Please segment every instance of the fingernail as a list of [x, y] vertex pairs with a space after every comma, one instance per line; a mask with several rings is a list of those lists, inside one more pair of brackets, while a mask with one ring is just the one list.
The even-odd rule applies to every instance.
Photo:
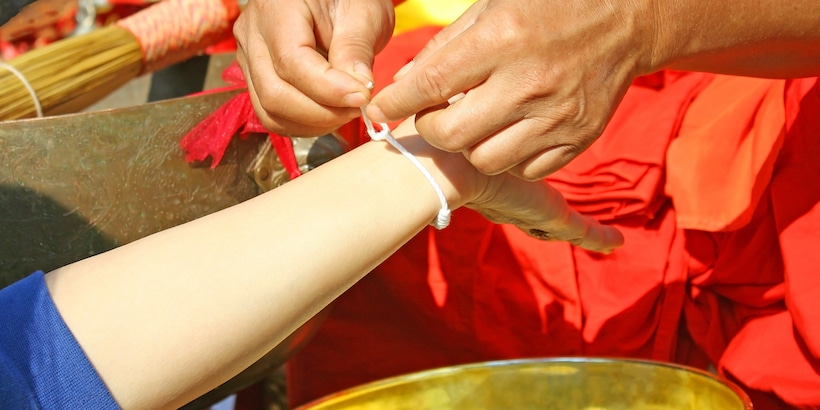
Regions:
[[415, 60], [411, 60], [411, 61], [401, 68], [394, 76], [394, 80], [396, 80], [400, 78], [413, 68]]
[[362, 62], [358, 62], [354, 64], [354, 71], [360, 79], [365, 86], [369, 89], [373, 90], [373, 76], [371, 68], [366, 64]]
[[368, 99], [363, 93], [359, 92], [355, 92], [346, 95], [343, 100], [343, 104], [348, 107], [354, 107], [358, 108], [363, 106], [368, 103]]
[[367, 110], [368, 117], [375, 123], [390, 122], [386, 117], [383, 112], [379, 107], [369, 103]]
[[458, 101], [462, 99], [466, 96], [466, 94], [462, 92], [462, 93], [457, 94], [452, 97], [449, 99], [448, 100], [448, 104], [452, 104], [451, 105]]

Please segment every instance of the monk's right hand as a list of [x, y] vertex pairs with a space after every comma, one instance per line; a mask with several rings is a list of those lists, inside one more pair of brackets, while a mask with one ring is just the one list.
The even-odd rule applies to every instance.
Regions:
[[237, 60], [244, 73], [255, 112], [264, 126], [270, 131], [287, 136], [316, 136], [332, 131], [360, 115], [360, 108], [370, 100], [370, 90], [366, 85], [373, 81], [372, 66], [375, 54], [385, 46], [391, 36], [395, 20], [392, 1], [388, 0], [250, 0], [234, 26], [234, 34], [238, 45]]

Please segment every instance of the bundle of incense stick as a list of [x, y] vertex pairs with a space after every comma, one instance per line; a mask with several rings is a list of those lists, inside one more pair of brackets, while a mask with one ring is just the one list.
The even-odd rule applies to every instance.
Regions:
[[51, 115], [76, 112], [92, 104], [135, 77], [190, 58], [209, 46], [230, 36], [233, 24], [240, 11], [237, 0], [164, 0], [112, 25], [98, 29], [87, 34], [68, 38], [26, 53], [8, 62], [6, 66], [0, 66], [0, 121], [37, 116], [39, 103], [43, 115]]

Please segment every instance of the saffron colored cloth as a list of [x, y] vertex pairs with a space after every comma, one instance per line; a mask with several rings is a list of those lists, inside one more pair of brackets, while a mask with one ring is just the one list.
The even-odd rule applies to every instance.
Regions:
[[[573, 162], [546, 180], [564, 193], [573, 207], [624, 231], [626, 246], [605, 257], [563, 244], [539, 242], [509, 226], [492, 225], [471, 210], [456, 210], [448, 230], [425, 230], [336, 301], [330, 315], [311, 342], [288, 363], [288, 393], [293, 406], [337, 391], [383, 378], [426, 369], [480, 361], [547, 356], [613, 356], [675, 361], [704, 368], [711, 365], [746, 389], [758, 408], [819, 408], [820, 277], [817, 244], [820, 158], [820, 103], [815, 79], [763, 80], [695, 73], [663, 72], [636, 80], [601, 138]], [[412, 58], [432, 33], [411, 32], [396, 38], [377, 59], [376, 75], [385, 78]]]
[[65, 324], [53, 303], [46, 287], [43, 272], [37, 272], [5, 288], [0, 291], [0, 409], [118, 409], [119, 407]]
[[[343, 389], [379, 379], [427, 369], [481, 361], [547, 356], [615, 356], [671, 361], [702, 367], [712, 366], [747, 390], [758, 408], [820, 408], [820, 274], [820, 254], [814, 248], [819, 230], [820, 170], [820, 95], [816, 79], [768, 80], [666, 71], [635, 80], [600, 139], [569, 165], [545, 180], [562, 191], [574, 208], [622, 230], [627, 244], [607, 257], [563, 244], [538, 241], [509, 226], [492, 224], [472, 210], [457, 209], [447, 230], [425, 230], [339, 298], [313, 341], [288, 362], [288, 396], [294, 406]], [[440, 28], [428, 27], [395, 36], [375, 62], [376, 93], [390, 82], [394, 73], [411, 59]], [[254, 122], [248, 103], [242, 102], [243, 119], [214, 119], [232, 124], [205, 152], [217, 159], [238, 126]], [[337, 130], [353, 148], [369, 140], [359, 120]], [[207, 138], [211, 129], [204, 126], [200, 133]]]
[[[697, 167], [670, 159], [670, 184], [666, 187], [675, 204], [682, 203], [687, 215], [680, 225], [697, 224], [719, 228], [714, 231], [686, 230], [688, 292], [684, 308], [684, 317], [689, 334], [711, 363], [715, 363], [720, 371], [747, 388], [758, 408], [820, 408], [820, 256], [816, 248], [820, 232], [820, 133], [820, 85], [817, 78], [790, 80], [760, 80], [741, 78], [725, 78], [714, 81], [720, 89], [734, 88], [744, 101], [731, 100], [731, 94], [711, 93], [692, 103], [693, 112], [683, 121], [690, 127], [681, 130], [679, 152], [670, 151], [670, 156], [685, 156], [700, 163]], [[673, 175], [685, 169], [690, 179], [672, 183]], [[705, 139], [701, 132], [705, 128], [716, 128], [723, 131]], [[732, 182], [718, 190], [713, 180], [725, 180], [729, 174]], [[699, 144], [683, 144], [690, 137]], [[728, 124], [728, 117], [734, 117], [736, 124]], [[709, 116], [702, 115], [710, 110], [714, 113]]]
[[[685, 111], [699, 90], [708, 85], [713, 76], [704, 74], [662, 73], [639, 81], [627, 93], [620, 109], [599, 141], [566, 168], [550, 177], [549, 182], [561, 189], [575, 208], [619, 227], [626, 237], [626, 246], [609, 256], [591, 253], [565, 244], [538, 241], [510, 226], [494, 225], [470, 210], [457, 209], [447, 230], [422, 232], [335, 302], [332, 312], [311, 342], [288, 363], [288, 393], [293, 406], [336, 391], [382, 378], [425, 369], [479, 361], [546, 356], [617, 356], [673, 360], [686, 288], [685, 237], [676, 225], [675, 212], [663, 191], [666, 149], [676, 134]], [[379, 71], [400, 67], [412, 58], [429, 38], [431, 32], [415, 31], [396, 37], [376, 59], [376, 75], [390, 78], [395, 71]]]

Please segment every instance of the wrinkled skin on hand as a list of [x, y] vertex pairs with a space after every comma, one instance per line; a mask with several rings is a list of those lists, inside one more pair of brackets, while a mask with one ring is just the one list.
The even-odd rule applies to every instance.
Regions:
[[587, 250], [608, 254], [624, 244], [624, 237], [618, 229], [605, 225], [572, 209], [559, 191], [552, 187], [546, 181], [525, 181], [507, 172], [492, 176], [480, 173], [470, 164], [457, 154], [446, 154], [432, 147], [419, 135], [413, 124], [413, 117], [399, 124], [393, 133], [397, 140], [417, 156], [429, 156], [436, 159], [436, 163], [445, 171], [440, 183], [451, 183], [458, 188], [460, 199], [451, 199], [450, 205], [457, 207], [463, 205], [480, 213], [493, 222], [503, 224], [512, 224], [531, 236], [543, 240], [566, 241]]
[[446, 151], [461, 152], [483, 173], [496, 174], [507, 171], [526, 180], [540, 179], [568, 163], [599, 137], [632, 80], [652, 67], [654, 10], [648, 2], [641, 0], [618, 2], [606, 0], [479, 0], [460, 18], [437, 35], [410, 65], [397, 74], [396, 81], [373, 98], [366, 111], [374, 121], [385, 122], [407, 117], [418, 112], [416, 125], [421, 135], [433, 145]]
[[393, 4], [388, 0], [250, 0], [234, 26], [234, 35], [238, 43], [237, 60], [244, 73], [256, 114], [267, 129], [282, 135], [297, 136], [316, 136], [332, 131], [360, 115], [360, 108], [370, 100], [370, 91], [366, 86], [373, 78], [371, 69], [375, 53], [384, 47], [391, 36], [394, 24]]

